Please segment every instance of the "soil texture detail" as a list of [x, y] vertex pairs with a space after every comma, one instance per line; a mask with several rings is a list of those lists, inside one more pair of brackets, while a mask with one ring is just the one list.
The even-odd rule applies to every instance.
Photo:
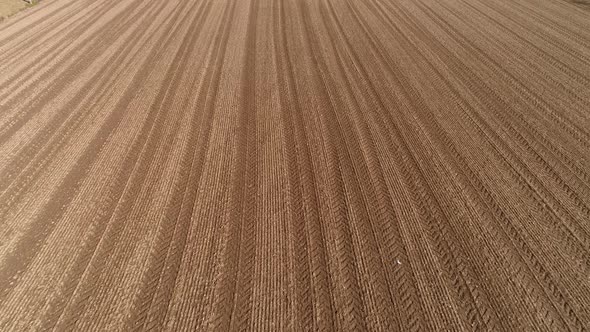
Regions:
[[0, 22], [0, 331], [587, 331], [590, 327], [590, 10], [566, 0], [46, 0]]

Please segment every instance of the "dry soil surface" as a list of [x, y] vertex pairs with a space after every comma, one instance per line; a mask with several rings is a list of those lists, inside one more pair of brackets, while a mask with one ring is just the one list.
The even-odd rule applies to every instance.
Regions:
[[0, 0], [0, 20], [1, 22], [4, 18], [9, 16], [23, 9], [27, 6], [26, 2], [22, 0]]
[[152, 331], [247, 330], [513, 331], [582, 331], [590, 328], [590, 12], [562, 0], [152, 0], [47, 0], [2, 22], [0, 30], [0, 330]]

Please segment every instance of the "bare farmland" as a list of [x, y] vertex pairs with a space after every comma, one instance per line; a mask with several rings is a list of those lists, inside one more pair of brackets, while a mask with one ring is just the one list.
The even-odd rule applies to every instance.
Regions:
[[558, 0], [153, 0], [46, 0], [0, 23], [0, 330], [155, 331], [245, 330], [506, 331], [580, 331], [590, 329], [590, 12], [579, 4]]

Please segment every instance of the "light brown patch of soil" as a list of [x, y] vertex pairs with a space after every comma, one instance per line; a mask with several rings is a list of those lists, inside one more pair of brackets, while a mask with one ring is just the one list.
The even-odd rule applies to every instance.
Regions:
[[14, 14], [15, 13], [27, 7], [27, 3], [21, 0], [0, 0], [0, 18], [4, 18]]

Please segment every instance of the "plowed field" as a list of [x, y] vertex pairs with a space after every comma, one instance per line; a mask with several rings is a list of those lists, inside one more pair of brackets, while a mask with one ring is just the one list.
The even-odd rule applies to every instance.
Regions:
[[251, 330], [258, 331], [455, 331], [580, 331], [590, 329], [590, 11], [580, 3], [555, 0], [46, 0], [0, 23], [0, 330], [151, 331]]

